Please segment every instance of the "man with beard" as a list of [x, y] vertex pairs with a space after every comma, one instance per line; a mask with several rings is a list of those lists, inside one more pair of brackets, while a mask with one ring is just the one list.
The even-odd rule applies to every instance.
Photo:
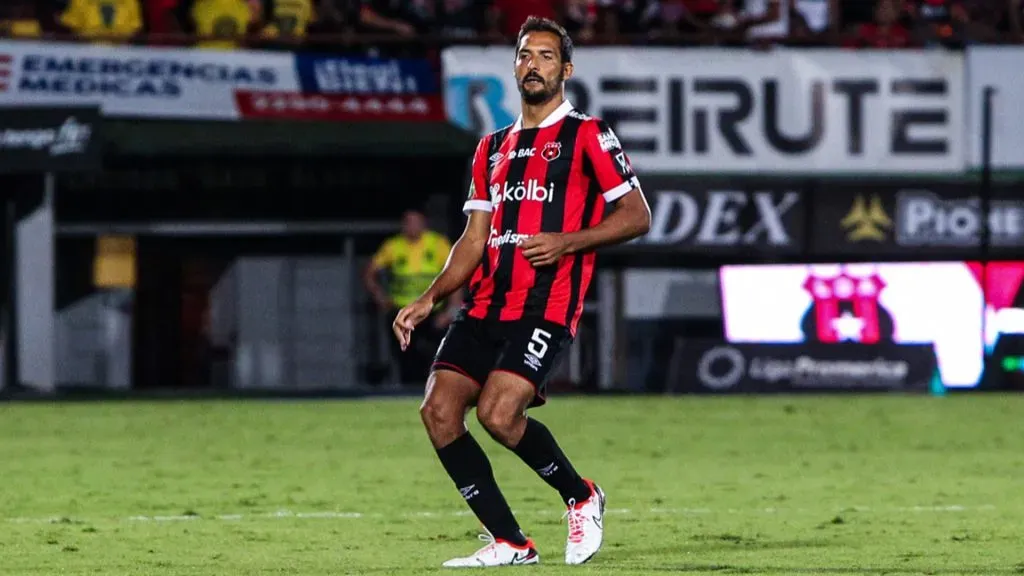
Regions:
[[514, 72], [521, 95], [522, 114], [515, 123], [481, 138], [473, 159], [472, 179], [464, 208], [469, 220], [443, 270], [419, 299], [399, 312], [392, 327], [404, 350], [417, 324], [427, 318], [434, 305], [468, 282], [470, 295], [437, 351], [420, 411], [424, 425], [443, 466], [487, 532], [488, 544], [472, 555], [443, 563], [450, 568], [534, 564], [540, 560], [535, 544], [524, 535], [496, 483], [489, 460], [464, 423], [469, 408], [475, 405], [478, 419], [492, 438], [518, 456], [561, 496], [569, 529], [564, 562], [580, 565], [594, 556], [602, 546], [605, 494], [594, 482], [579, 475], [545, 426], [527, 415], [527, 408], [544, 405], [546, 380], [575, 336], [586, 291], [592, 278], [596, 247], [624, 242], [648, 232], [651, 213], [627, 156], [609, 125], [575, 109], [564, 97], [564, 82], [573, 75], [572, 43], [566, 31], [552, 20], [531, 17], [522, 25], [515, 50]]

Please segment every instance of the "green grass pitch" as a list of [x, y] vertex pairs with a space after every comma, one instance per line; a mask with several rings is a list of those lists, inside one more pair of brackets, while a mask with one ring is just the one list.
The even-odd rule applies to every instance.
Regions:
[[[490, 456], [505, 494], [541, 553], [541, 566], [497, 569], [544, 574], [746, 574], [799, 575], [1024, 574], [1024, 396], [951, 396], [947, 397], [557, 398], [532, 414], [547, 423], [581, 472], [598, 480], [609, 494], [605, 547], [592, 562], [579, 568], [562, 565], [566, 529], [558, 496], [519, 461], [470, 424]], [[307, 402], [196, 402], [81, 404], [14, 404], [0, 406], [0, 573], [5, 575], [202, 576], [254, 575], [431, 574], [442, 572], [441, 561], [476, 550], [478, 527], [435, 457], [418, 421], [417, 399]]]

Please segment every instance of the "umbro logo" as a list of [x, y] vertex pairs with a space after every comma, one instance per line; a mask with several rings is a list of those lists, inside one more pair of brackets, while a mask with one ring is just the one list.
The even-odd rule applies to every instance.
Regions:
[[489, 158], [489, 161], [492, 165], [497, 163], [498, 162], [503, 158], [503, 154], [499, 153], [494, 153], [496, 154], [492, 154]]
[[479, 491], [476, 489], [475, 484], [473, 484], [466, 487], [459, 488], [460, 493], [464, 498], [464, 499], [468, 500], [475, 496], [479, 494]]
[[548, 477], [559, 469], [556, 463], [552, 463], [547, 466], [536, 471], [543, 477]]

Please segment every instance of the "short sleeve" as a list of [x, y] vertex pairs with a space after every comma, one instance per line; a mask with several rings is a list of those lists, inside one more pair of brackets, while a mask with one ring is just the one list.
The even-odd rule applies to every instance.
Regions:
[[586, 124], [584, 135], [586, 160], [589, 164], [598, 183], [605, 201], [611, 203], [635, 189], [639, 189], [640, 185], [629, 159], [612, 129], [604, 121], [594, 120]]
[[373, 256], [371, 262], [372, 266], [378, 270], [389, 267], [393, 260], [393, 246], [394, 242], [391, 240], [384, 242]]
[[472, 162], [471, 177], [467, 199], [463, 208], [463, 212], [468, 215], [472, 210], [492, 212], [492, 205], [488, 194], [487, 181], [487, 155], [490, 137], [480, 139]]

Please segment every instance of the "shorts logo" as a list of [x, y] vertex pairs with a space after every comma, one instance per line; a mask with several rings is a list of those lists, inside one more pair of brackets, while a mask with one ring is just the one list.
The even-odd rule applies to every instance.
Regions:
[[600, 133], [598, 136], [598, 140], [602, 151], [607, 152], [616, 149], [620, 149], [621, 145], [616, 135], [609, 129], [609, 131]]
[[543, 146], [541, 153], [542, 158], [547, 161], [550, 162], [558, 158], [561, 152], [561, 142], [549, 142]]
[[542, 364], [540, 359], [535, 355], [527, 352], [524, 356], [524, 364], [529, 367], [535, 371], [537, 371], [541, 368]]

